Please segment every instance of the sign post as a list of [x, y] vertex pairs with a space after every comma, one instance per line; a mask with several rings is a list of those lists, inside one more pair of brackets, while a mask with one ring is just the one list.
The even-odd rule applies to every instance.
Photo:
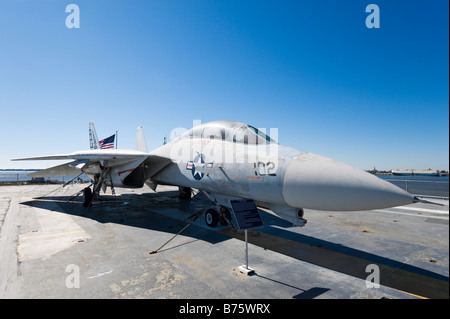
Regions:
[[246, 264], [238, 267], [241, 272], [250, 275], [254, 273], [254, 269], [250, 268], [248, 265], [248, 229], [253, 229], [263, 227], [264, 225], [256, 205], [252, 199], [241, 199], [237, 200], [230, 200], [232, 208], [239, 230], [245, 230], [246, 260]]

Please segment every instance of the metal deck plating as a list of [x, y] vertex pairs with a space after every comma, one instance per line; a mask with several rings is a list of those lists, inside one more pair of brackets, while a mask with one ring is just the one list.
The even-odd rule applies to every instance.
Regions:
[[[177, 188], [161, 186], [156, 194], [146, 187], [135, 190], [116, 190], [118, 196], [108, 196], [88, 209], [67, 200], [81, 189], [80, 185], [69, 186], [51, 193], [48, 197], [38, 198], [60, 187], [56, 185], [36, 186], [0, 186], [0, 298], [257, 298], [289, 299], [296, 298], [353, 299], [368, 298], [448, 298], [449, 254], [449, 206], [439, 207], [420, 203], [395, 208], [361, 212], [333, 212], [305, 210], [306, 228], [293, 227], [287, 222], [261, 210], [265, 228], [249, 231], [249, 266], [255, 269], [253, 277], [241, 274], [238, 268], [245, 260], [244, 233], [225, 226], [210, 229], [201, 217], [156, 254], [149, 254], [186, 226], [188, 217], [210, 203], [200, 194], [189, 201], [177, 199]], [[368, 278], [373, 278], [369, 265], [379, 268], [380, 288], [368, 288]]]

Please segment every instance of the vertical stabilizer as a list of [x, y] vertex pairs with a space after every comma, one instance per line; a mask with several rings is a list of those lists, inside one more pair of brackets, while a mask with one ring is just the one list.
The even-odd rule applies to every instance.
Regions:
[[140, 126], [137, 128], [136, 135], [136, 150], [143, 152], [148, 152], [146, 143], [145, 138], [143, 132], [142, 126]]
[[92, 123], [91, 121], [89, 124], [89, 133], [90, 149], [100, 149], [99, 143], [94, 125], [93, 121]]

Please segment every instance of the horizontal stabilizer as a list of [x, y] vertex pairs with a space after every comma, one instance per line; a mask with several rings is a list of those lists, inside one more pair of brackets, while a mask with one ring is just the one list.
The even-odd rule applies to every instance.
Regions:
[[78, 161], [68, 163], [56, 166], [28, 174], [29, 177], [47, 177], [68, 176], [74, 176], [79, 174], [83, 171], [71, 165], [75, 164], [73, 163], [78, 163]]
[[11, 161], [15, 161], [34, 160], [60, 160], [69, 159], [69, 154], [61, 154], [57, 155], [53, 155], [34, 157], [27, 158], [11, 159]]

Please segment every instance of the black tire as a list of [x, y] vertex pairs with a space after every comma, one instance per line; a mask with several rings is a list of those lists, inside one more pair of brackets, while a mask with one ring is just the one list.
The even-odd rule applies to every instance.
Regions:
[[191, 198], [191, 188], [187, 187], [179, 187], [179, 199], [188, 200], [192, 199]]
[[85, 207], [89, 207], [91, 205], [93, 196], [92, 191], [89, 187], [87, 187], [83, 189], [83, 206]]
[[218, 212], [214, 209], [209, 209], [205, 214], [205, 221], [207, 225], [208, 226], [212, 228], [216, 227], [217, 225], [219, 220], [219, 216]]

